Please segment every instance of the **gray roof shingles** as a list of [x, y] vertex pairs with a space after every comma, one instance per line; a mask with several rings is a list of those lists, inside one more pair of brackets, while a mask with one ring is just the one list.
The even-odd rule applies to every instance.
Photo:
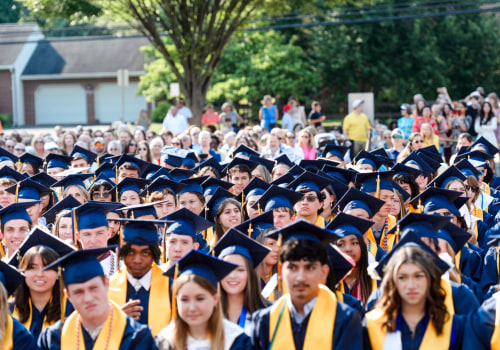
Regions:
[[34, 30], [36, 25], [35, 23], [23, 23], [19, 24], [0, 24], [0, 66], [8, 66], [13, 65], [19, 54], [25, 42]]

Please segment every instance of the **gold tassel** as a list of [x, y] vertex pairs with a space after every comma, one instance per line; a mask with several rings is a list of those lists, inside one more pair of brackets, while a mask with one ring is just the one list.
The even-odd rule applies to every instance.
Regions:
[[64, 286], [61, 266], [58, 267], [59, 285], [60, 299], [61, 319], [61, 323], [64, 324], [65, 320], [66, 300], [64, 296]]
[[418, 206], [418, 213], [422, 213], [424, 208], [421, 202], [421, 200], [419, 197]]
[[16, 186], [15, 197], [15, 201], [17, 204], [18, 200], [19, 190], [20, 186], [20, 182], [18, 182]]
[[259, 201], [258, 203], [257, 201], [258, 214], [260, 215], [262, 212], [260, 205]]
[[244, 205], [244, 196], [245, 198], [244, 192], [241, 192], [241, 205], [242, 209]]
[[207, 214], [208, 208], [206, 205], [204, 208], [204, 217], [206, 221], [207, 219]]
[[75, 209], [73, 209], [73, 242], [75, 247], [77, 247], [76, 233], [78, 232], [78, 226]]
[[247, 231], [248, 233], [248, 237], [251, 238], [252, 238], [252, 234], [254, 230], [252, 229], [252, 225], [250, 222], [249, 227]]
[[119, 252], [120, 247], [117, 247], [115, 251], [116, 255], [115, 264], [115, 271], [118, 272], [120, 268], [119, 259], [120, 261]]
[[380, 177], [379, 173], [377, 173], [376, 186], [376, 192], [375, 197], [379, 199], [380, 199]]
[[5, 257], [5, 253], [3, 245], [0, 243], [0, 254], [1, 258], [4, 258]]
[[176, 288], [175, 283], [178, 277], [179, 273], [179, 265], [180, 264], [176, 263], [173, 283], [174, 289], [172, 297], [172, 319], [176, 319], [177, 310], [177, 306], [175, 288]]
[[[280, 260], [281, 259], [278, 259], [277, 268], [278, 279], [277, 284], [277, 290], [280, 291], [281, 291], [281, 272], [282, 266]], [[278, 256], [279, 256], [281, 251], [282, 245], [282, 236], [280, 232], [278, 239]]]
[[395, 244], [397, 244], [399, 242], [401, 233], [400, 230], [400, 226], [398, 223], [397, 226], [395, 236]]
[[166, 230], [167, 226], [165, 222], [164, 224], [163, 229], [162, 247], [162, 256], [161, 260], [162, 264], [165, 264], [167, 262], [166, 255]]

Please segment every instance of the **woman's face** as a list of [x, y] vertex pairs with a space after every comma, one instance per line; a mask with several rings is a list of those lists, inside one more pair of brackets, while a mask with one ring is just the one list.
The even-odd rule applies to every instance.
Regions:
[[211, 137], [210, 135], [206, 133], [202, 133], [200, 139], [200, 143], [201, 147], [206, 148], [210, 147]]
[[354, 235], [348, 235], [343, 238], [338, 240], [336, 244], [340, 250], [344, 253], [348, 255], [353, 259], [357, 265], [361, 258], [361, 249], [358, 238]]
[[81, 203], [84, 204], [86, 201], [86, 199], [79, 188], [75, 186], [69, 186], [66, 191], [66, 196], [72, 195], [73, 197]]
[[424, 147], [424, 140], [422, 136], [421, 135], [417, 135], [413, 138], [411, 146], [413, 150], [418, 149]]
[[34, 143], [34, 146], [37, 151], [43, 151], [44, 147], [44, 142], [42, 138], [37, 138]]
[[73, 237], [72, 218], [70, 217], [62, 217], [59, 222], [58, 227], [59, 238], [63, 240], [64, 241], [68, 241], [73, 243]]
[[244, 259], [241, 255], [233, 254], [235, 255], [229, 255], [223, 258], [223, 260], [239, 266], [235, 269], [229, 274], [221, 281], [221, 285], [225, 292], [229, 295], [236, 295], [243, 294], [245, 290], [247, 283], [248, 277], [248, 273]]
[[395, 283], [396, 289], [401, 299], [402, 303], [414, 306], [425, 306], [425, 302], [429, 287], [429, 281], [427, 275], [421, 267], [412, 263], [406, 263], [401, 265], [395, 275], [394, 281]]
[[491, 105], [490, 107], [489, 103], [484, 103], [483, 106], [483, 112], [485, 115], [489, 114], [489, 113], [491, 110]]
[[47, 194], [40, 197], [42, 209], [42, 211], [46, 210], [49, 204], [50, 198], [50, 194]]
[[24, 163], [22, 164], [21, 173], [27, 173], [30, 177], [34, 175], [34, 169], [32, 165], [28, 163]]
[[137, 142], [134, 140], [129, 143], [129, 145], [128, 152], [131, 153], [136, 153], [137, 151]]
[[241, 214], [240, 210], [235, 204], [231, 203], [227, 203], [224, 209], [220, 215], [219, 218], [219, 222], [222, 227], [223, 231], [225, 232], [231, 228], [241, 223]]
[[57, 280], [57, 272], [54, 270], [42, 270], [45, 266], [40, 256], [41, 255], [35, 255], [32, 260], [25, 272], [25, 279], [26, 283], [30, 290], [34, 292], [43, 293], [51, 291], [55, 284]]
[[445, 115], [448, 115], [451, 111], [451, 110], [448, 104], [445, 104], [443, 107], [443, 111]]
[[325, 198], [324, 202], [323, 203], [323, 212], [321, 213], [326, 213], [330, 214], [332, 207], [332, 205], [334, 201], [334, 197], [325, 189], [324, 188], [321, 192], [324, 194]]
[[163, 146], [162, 145], [161, 143], [157, 142], [155, 142], [152, 147], [152, 152], [157, 156], [159, 155], [161, 151]]
[[392, 204], [389, 214], [395, 216], [399, 216], [399, 215], [401, 211], [401, 204], [399, 198], [395, 193], [392, 198]]
[[197, 215], [201, 214], [204, 208], [204, 204], [202, 202], [198, 197], [198, 196], [193, 193], [189, 192], [184, 192], [186, 193], [182, 193], [179, 197], [179, 207], [181, 208], [185, 208], [189, 210]]
[[74, 146], [74, 140], [72, 135], [70, 134], [66, 134], [64, 138], [64, 145], [69, 148]]
[[120, 227], [120, 221], [114, 220], [112, 219], [120, 219], [120, 215], [114, 212], [109, 212], [105, 215], [108, 220], [108, 237], [111, 238], [115, 236], [118, 232]]
[[179, 317], [190, 327], [197, 327], [201, 328], [207, 325], [210, 318], [218, 302], [218, 295], [216, 294], [212, 295], [209, 291], [203, 288], [194, 281], [187, 282], [178, 290], [176, 295], [178, 308]]
[[429, 139], [432, 138], [432, 128], [428, 126], [423, 126], [421, 129], [424, 136]]
[[3, 207], [5, 207], [15, 202], [15, 195], [9, 192], [5, 191], [6, 187], [7, 188], [11, 186], [0, 186], [0, 205]]
[[431, 109], [427, 107], [425, 107], [422, 111], [422, 116], [425, 118], [429, 118], [431, 115]]
[[371, 220], [370, 219], [369, 213], [364, 209], [360, 208], [353, 208], [355, 209], [350, 209], [344, 212], [349, 215], [350, 215], [367, 220]]
[[450, 190], [461, 192], [461, 197], [465, 197], [467, 194], [466, 195], [466, 190], [464, 184], [460, 181], [454, 180], [449, 183], [448, 188]]
[[271, 249], [271, 250], [268, 254], [264, 260], [265, 264], [270, 267], [271, 267], [277, 264], [279, 256], [279, 248], [277, 240], [270, 238], [266, 238], [265, 242], [265, 246]]
[[284, 165], [278, 165], [274, 170], [274, 172], [272, 178], [273, 181], [279, 178], [285, 174], [286, 174], [289, 169], [289, 167]]
[[308, 145], [310, 140], [310, 134], [304, 131], [301, 131], [299, 134], [299, 144], [302, 145]]
[[419, 100], [417, 103], [417, 106], [419, 110], [423, 110], [421, 109], [425, 106], [425, 102], [423, 100]]
[[122, 193], [120, 197], [120, 203], [124, 204], [125, 206], [129, 206], [141, 204], [140, 198], [138, 193], [132, 190], [127, 190]]
[[138, 144], [139, 142], [144, 140], [144, 135], [142, 131], [140, 130], [136, 130], [134, 133], [134, 139], [135, 139]]
[[147, 148], [146, 144], [140, 144], [138, 147], [138, 152], [141, 158], [141, 159], [145, 160], [147, 156], [148, 152], [148, 148]]
[[100, 186], [99, 188], [94, 190], [92, 193], [92, 200], [96, 201], [111, 202], [112, 200], [112, 196], [109, 192], [104, 186]]
[[252, 177], [256, 177], [264, 181], [265, 181], [265, 180], [262, 175], [260, 170], [259, 167], [256, 167], [252, 172]]
[[247, 197], [247, 202], [246, 207], [247, 213], [250, 219], [255, 217], [259, 215], [259, 213], [258, 209], [253, 209], [252, 206], [260, 199], [261, 195], [255, 195]]

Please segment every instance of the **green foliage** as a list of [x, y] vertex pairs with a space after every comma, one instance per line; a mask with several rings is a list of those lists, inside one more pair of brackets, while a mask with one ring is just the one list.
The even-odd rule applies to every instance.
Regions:
[[3, 0], [1, 1], [0, 2], [0, 23], [15, 23], [19, 21], [21, 14], [21, 4], [16, 1], [12, 0]]
[[0, 114], [0, 121], [2, 125], [3, 128], [7, 128], [11, 127], [13, 123], [12, 118], [12, 113], [7, 113], [3, 114]]
[[152, 111], [151, 116], [151, 120], [156, 123], [162, 123], [164, 118], [166, 115], [171, 106], [171, 104], [165, 101], [162, 101], [157, 104], [155, 109]]

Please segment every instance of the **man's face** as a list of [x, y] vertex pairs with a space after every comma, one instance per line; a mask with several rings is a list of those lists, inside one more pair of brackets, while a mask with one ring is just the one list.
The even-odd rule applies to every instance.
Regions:
[[2, 242], [6, 247], [8, 251], [9, 255], [16, 251], [28, 236], [27, 236], [30, 230], [30, 227], [28, 221], [21, 219], [13, 219], [6, 222], [3, 227], [3, 238]]
[[274, 227], [278, 228], [283, 227], [293, 222], [293, 218], [291, 214], [286, 210], [282, 210], [278, 208], [273, 210], [273, 221]]
[[140, 177], [138, 171], [134, 169], [123, 169], [121, 170], [120, 170], [118, 182], [119, 182], [127, 177], [138, 178]]
[[361, 104], [355, 108], [354, 109], [358, 114], [362, 113], [364, 108], [364, 104], [363, 103]]
[[305, 304], [318, 295], [319, 289], [319, 284], [325, 282], [328, 275], [329, 269], [328, 265], [323, 265], [318, 261], [309, 261], [304, 259], [299, 261], [287, 261], [283, 263], [282, 273], [284, 281], [289, 291], [293, 303]]
[[115, 139], [115, 137], [113, 133], [111, 132], [105, 132], [103, 136], [104, 139], [106, 144], [107, 144], [111, 141]]
[[471, 145], [472, 143], [468, 141], [466, 137], [460, 137], [457, 142], [457, 149], [461, 149], [463, 147], [467, 147]]
[[120, 141], [122, 144], [123, 145], [127, 143], [130, 139], [130, 134], [126, 132], [121, 132], [120, 135]]
[[82, 168], [89, 167], [89, 165], [87, 161], [85, 159], [81, 158], [82, 159], [79, 159], [71, 161], [71, 167], [74, 168]]
[[108, 312], [109, 308], [108, 303], [109, 303], [107, 294], [109, 287], [109, 282], [107, 278], [102, 278], [101, 276], [97, 276], [83, 283], [70, 284], [66, 286], [66, 295], [71, 302], [74, 308], [84, 320], [100, 319], [104, 312]]
[[109, 232], [107, 226], [102, 226], [97, 228], [87, 229], [81, 229], [77, 234], [77, 238], [81, 243], [83, 249], [106, 247], [107, 245], [107, 241], [109, 237]]
[[176, 233], [170, 233], [166, 240], [166, 244], [167, 258], [171, 266], [181, 258], [188, 252], [192, 249], [198, 249], [200, 243], [195, 243], [191, 236], [175, 234]]
[[250, 181], [250, 177], [248, 173], [246, 172], [241, 172], [236, 170], [232, 173], [231, 177], [230, 182], [234, 184], [233, 188], [235, 193], [236, 194], [240, 194], [243, 189], [247, 186]]
[[269, 135], [268, 140], [268, 147], [270, 148], [271, 152], [275, 153], [278, 149], [279, 145], [279, 141], [277, 137], [278, 136], [273, 135]]
[[316, 192], [310, 191], [305, 193], [302, 199], [295, 204], [295, 209], [299, 217], [304, 217], [317, 215], [318, 211], [322, 206], [324, 202], [320, 202], [319, 198]]
[[127, 268], [127, 270], [134, 278], [139, 279], [141, 278], [150, 270], [153, 263], [153, 255], [149, 246], [131, 245], [127, 253], [123, 258], [125, 264]]
[[[38, 219], [40, 216], [42, 210], [42, 206], [41, 203], [37, 203], [32, 206], [26, 209], [27, 212], [31, 219], [33, 224], [35, 225], [38, 223]], [[26, 202], [34, 200], [32, 199], [24, 198], [20, 198], [19, 197], [18, 202]]]
[[380, 199], [384, 201], [385, 203], [381, 208], [377, 214], [377, 215], [381, 216], [386, 217], [389, 215], [390, 210], [392, 206], [392, 200], [394, 193], [393, 191], [383, 189], [381, 190], [380, 191]]

